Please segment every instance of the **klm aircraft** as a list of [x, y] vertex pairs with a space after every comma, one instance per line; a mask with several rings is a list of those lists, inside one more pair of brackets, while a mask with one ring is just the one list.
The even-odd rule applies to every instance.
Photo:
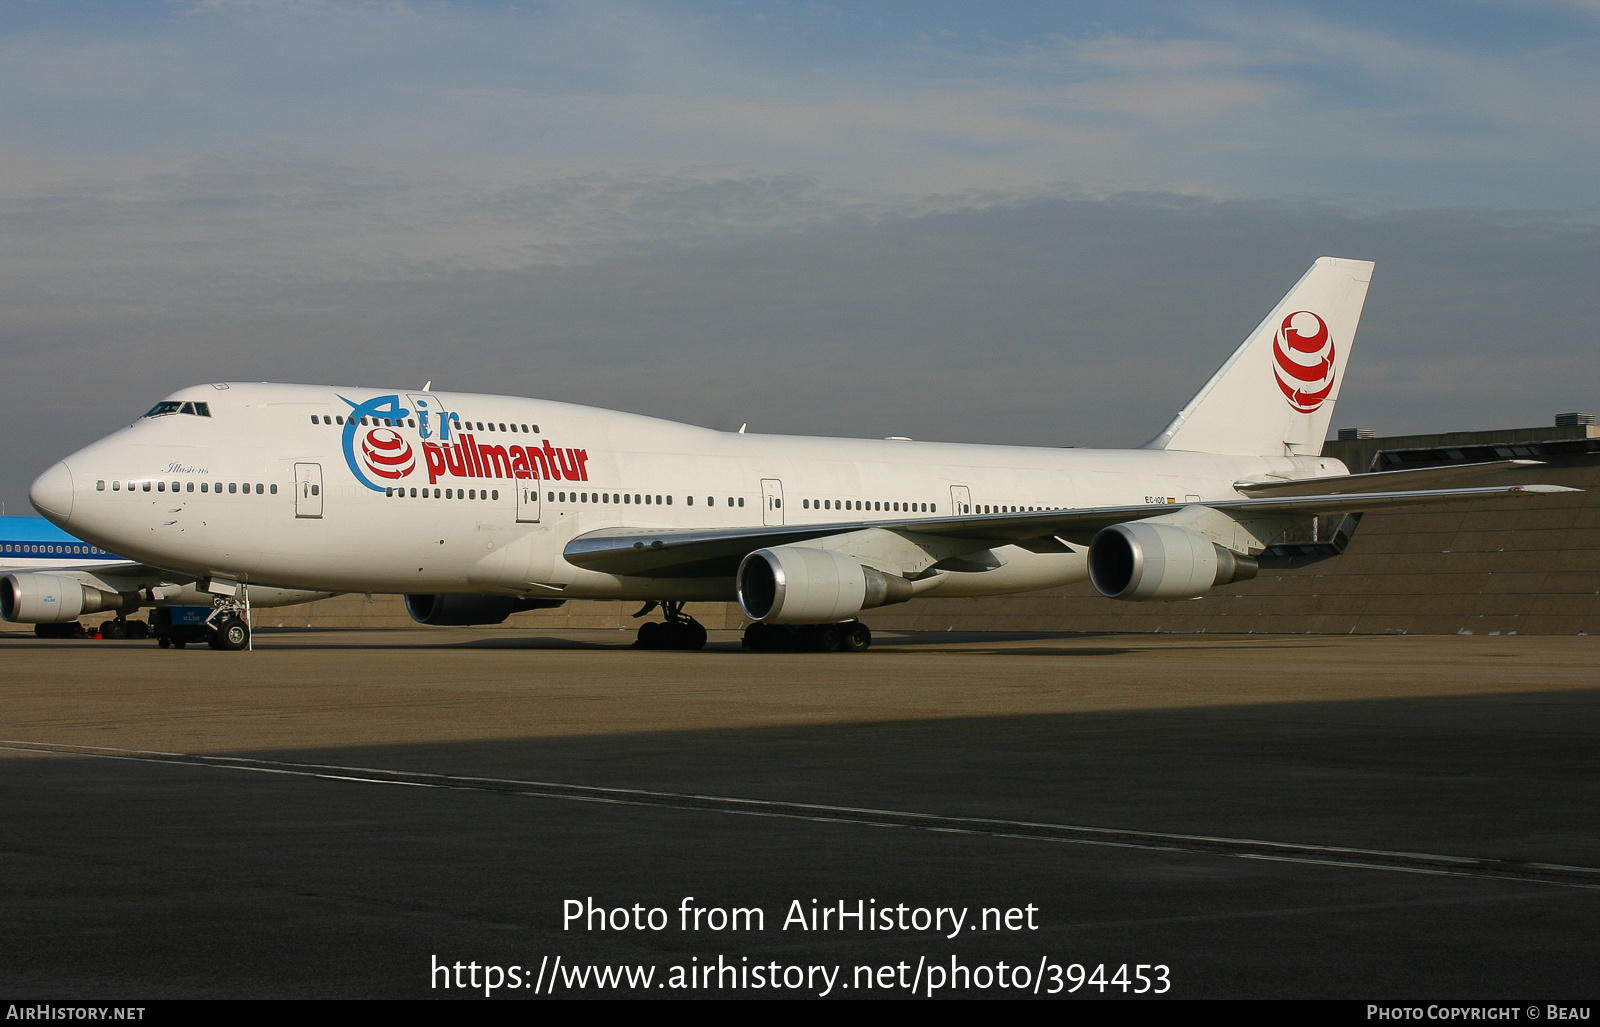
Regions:
[[[72, 637], [78, 633], [78, 616], [105, 612], [112, 616], [100, 626], [104, 637], [146, 637], [147, 622], [127, 619], [127, 615], [147, 606], [213, 606], [213, 596], [196, 591], [192, 580], [124, 558], [76, 538], [41, 517], [4, 516], [0, 518], [0, 614], [6, 621], [34, 624], [38, 637]], [[258, 591], [256, 605], [269, 606], [289, 605], [326, 597], [334, 593], [278, 589]]]

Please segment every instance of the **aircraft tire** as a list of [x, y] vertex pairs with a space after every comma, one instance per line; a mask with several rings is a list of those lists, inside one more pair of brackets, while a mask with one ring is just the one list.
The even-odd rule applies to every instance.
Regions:
[[228, 616], [220, 619], [214, 630], [215, 648], [225, 651], [240, 651], [247, 647], [250, 635], [249, 628], [242, 619], [234, 616]]
[[139, 620], [130, 620], [125, 622], [129, 639], [145, 639], [149, 637], [149, 626], [148, 622]]
[[677, 624], [673, 633], [674, 648], [686, 651], [698, 651], [703, 649], [707, 640], [706, 628], [698, 622], [693, 620]]
[[838, 626], [834, 624], [811, 625], [807, 630], [809, 644], [814, 651], [826, 653], [838, 651], [842, 641], [841, 632]]
[[639, 627], [634, 647], [642, 649], [657, 649], [662, 648], [662, 630], [666, 625], [653, 621], [647, 621]]
[[792, 648], [788, 643], [791, 633], [789, 629], [760, 622], [747, 625], [741, 644], [747, 650], [757, 652], [777, 652]]
[[870, 629], [864, 624], [860, 622], [854, 622], [841, 626], [841, 651], [857, 653], [866, 651], [870, 647], [872, 639]]
[[119, 620], [111, 620], [101, 624], [100, 633], [103, 639], [121, 640], [128, 638], [128, 631], [127, 622]]

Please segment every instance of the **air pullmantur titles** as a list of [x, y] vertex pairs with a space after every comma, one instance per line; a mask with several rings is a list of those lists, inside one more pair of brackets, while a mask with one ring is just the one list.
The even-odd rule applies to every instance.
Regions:
[[[834, 932], [898, 931], [921, 933], [936, 931], [952, 939], [965, 930], [989, 932], [1010, 932], [1039, 929], [1036, 916], [1040, 908], [1031, 903], [1018, 907], [981, 907], [973, 918], [971, 907], [882, 905], [876, 899], [840, 900], [825, 903], [814, 898], [808, 903], [796, 898], [789, 903], [780, 926], [783, 931]], [[674, 919], [664, 907], [646, 907], [641, 904], [608, 908], [596, 905], [593, 898], [563, 900], [563, 930], [614, 931], [665, 931], [676, 918], [678, 931], [766, 931], [767, 915], [761, 907], [700, 906], [692, 895], [682, 898]]]

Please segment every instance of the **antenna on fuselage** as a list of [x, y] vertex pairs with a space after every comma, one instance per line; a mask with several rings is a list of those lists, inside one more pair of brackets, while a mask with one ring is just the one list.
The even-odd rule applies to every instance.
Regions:
[[739, 434], [746, 434], [747, 423], [741, 423], [741, 427], [737, 430]]
[[425, 392], [431, 391], [432, 382], [430, 380], [425, 383], [423, 390]]

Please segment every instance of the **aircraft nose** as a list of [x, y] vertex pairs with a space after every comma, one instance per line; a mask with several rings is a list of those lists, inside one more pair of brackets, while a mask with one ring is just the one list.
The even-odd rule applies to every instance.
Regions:
[[32, 504], [39, 513], [58, 525], [64, 525], [70, 519], [74, 501], [73, 477], [66, 462], [56, 462], [33, 482], [29, 493]]

